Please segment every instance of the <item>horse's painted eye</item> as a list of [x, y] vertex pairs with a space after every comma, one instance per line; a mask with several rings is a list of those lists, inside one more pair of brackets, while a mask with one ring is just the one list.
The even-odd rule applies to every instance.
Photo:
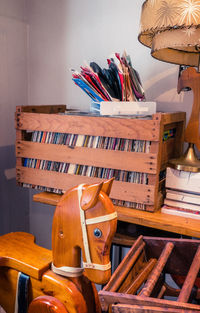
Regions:
[[100, 238], [102, 235], [102, 233], [100, 229], [96, 228], [94, 230], [94, 236], [98, 238]]

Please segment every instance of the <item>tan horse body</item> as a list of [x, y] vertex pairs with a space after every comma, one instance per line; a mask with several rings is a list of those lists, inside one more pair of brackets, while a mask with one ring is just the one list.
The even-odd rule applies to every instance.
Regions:
[[[112, 239], [115, 233], [117, 220], [115, 211], [112, 203], [108, 196], [112, 185], [112, 179], [103, 184], [87, 185], [82, 185], [74, 188], [66, 192], [61, 199], [54, 214], [52, 234], [52, 251], [40, 247], [34, 243], [34, 237], [26, 233], [11, 233], [0, 237], [0, 305], [4, 308], [7, 313], [14, 313], [17, 279], [19, 271], [30, 276], [29, 287], [29, 313], [34, 313], [56, 312], [63, 313], [67, 312], [72, 313], [93, 313], [101, 311], [97, 292], [93, 282], [103, 284], [109, 280], [111, 272], [110, 267], [109, 256]], [[81, 252], [83, 261], [81, 261]], [[82, 268], [82, 263], [85, 268]]]

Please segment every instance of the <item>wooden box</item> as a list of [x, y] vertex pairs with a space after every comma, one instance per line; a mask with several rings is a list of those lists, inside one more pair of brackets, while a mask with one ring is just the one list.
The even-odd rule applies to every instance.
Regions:
[[199, 271], [200, 267], [200, 240], [166, 238], [144, 237], [140, 236], [134, 243], [129, 251], [112, 275], [110, 280], [104, 288], [99, 292], [99, 296], [103, 312], [126, 313], [154, 313], [158, 312], [189, 313], [200, 312], [200, 307], [199, 303], [200, 295], [200, 275]]
[[[157, 113], [149, 118], [108, 117], [72, 114], [64, 114], [66, 106], [57, 106], [25, 106], [17, 107], [16, 114], [16, 133], [17, 181], [19, 185], [55, 192], [61, 192], [81, 183], [94, 183], [115, 176], [115, 179], [110, 196], [116, 205], [130, 207], [153, 212], [159, 208], [162, 203], [166, 164], [170, 158], [179, 157], [182, 151], [183, 141], [183, 134], [185, 123], [185, 112], [169, 113]], [[83, 144], [79, 146], [68, 144], [57, 144], [48, 141], [43, 137], [50, 133], [61, 135], [66, 134], [81, 136], [85, 138], [95, 138], [105, 143], [97, 148]], [[49, 164], [62, 164], [71, 164], [74, 171], [60, 172]], [[34, 132], [41, 134], [40, 140], [36, 142], [31, 141]], [[119, 150], [112, 150], [114, 141], [122, 143]], [[89, 176], [87, 171], [83, 172], [85, 168], [93, 169]], [[82, 176], [77, 169], [82, 169]], [[27, 162], [32, 160], [27, 168]], [[110, 143], [106, 148], [105, 142]], [[45, 166], [41, 166], [45, 161], [46, 160]], [[129, 146], [134, 147], [132, 151]]]

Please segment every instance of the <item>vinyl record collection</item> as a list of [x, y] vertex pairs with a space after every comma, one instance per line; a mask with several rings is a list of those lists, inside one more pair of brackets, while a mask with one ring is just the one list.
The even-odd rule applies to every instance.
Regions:
[[[72, 134], [38, 131], [32, 132], [32, 142], [39, 142], [49, 144], [66, 145], [70, 147], [83, 147], [100, 149], [104, 149], [134, 152], [139, 152], [148, 153], [150, 148], [151, 142], [142, 140], [135, 140], [119, 138]], [[95, 177], [106, 179], [113, 177], [117, 180], [126, 182], [142, 184], [148, 184], [148, 174], [146, 173], [132, 172], [108, 168], [103, 168], [91, 166], [59, 162], [26, 158], [24, 160], [24, 166], [38, 169], [61, 172], [76, 175]], [[113, 202], [117, 205], [125, 206], [141, 209], [145, 209], [143, 204], [129, 202], [114, 199]], [[35, 186], [24, 184], [23, 187], [30, 187], [51, 192], [62, 193], [62, 190], [53, 189], [40, 186]]]
[[[53, 132], [41, 131], [32, 131], [31, 141], [47, 144], [61, 145], [65, 145], [71, 148], [76, 147], [82, 147], [96, 149], [105, 149], [109, 150], [133, 152], [146, 153], [150, 153], [151, 141], [145, 140], [138, 140], [121, 138], [85, 135]], [[107, 179], [115, 177], [115, 180], [124, 182], [148, 185], [148, 173], [121, 170], [110, 168], [105, 168], [85, 165], [68, 163], [45, 160], [30, 158], [24, 158], [23, 165], [26, 167], [69, 174], [74, 175], [79, 175]], [[126, 201], [116, 199], [112, 199], [115, 205], [130, 207], [142, 210], [146, 208], [145, 204]], [[61, 194], [63, 190], [34, 185], [23, 183], [23, 187], [27, 187], [37, 189], [44, 191], [52, 192]], [[167, 141], [175, 136], [176, 130], [174, 127], [173, 129], [167, 130], [163, 133], [163, 141]], [[165, 171], [160, 171], [160, 180], [165, 179]]]
[[119, 53], [113, 53], [107, 60], [108, 68], [101, 68], [96, 62], [92, 62], [88, 65], [81, 66], [81, 71], [79, 72], [73, 69], [71, 70], [74, 83], [78, 86], [94, 101], [145, 101], [145, 96], [144, 92], [138, 72], [133, 68], [131, 59], [129, 55], [127, 55], [125, 51], [121, 57]]

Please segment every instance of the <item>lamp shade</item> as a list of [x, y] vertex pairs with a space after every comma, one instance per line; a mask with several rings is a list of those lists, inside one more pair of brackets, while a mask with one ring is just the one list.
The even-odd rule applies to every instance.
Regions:
[[200, 40], [200, 0], [147, 0], [143, 3], [141, 15], [140, 31], [138, 39], [141, 43], [151, 48], [151, 53], [154, 58], [167, 62], [184, 65], [195, 66], [199, 66]]

